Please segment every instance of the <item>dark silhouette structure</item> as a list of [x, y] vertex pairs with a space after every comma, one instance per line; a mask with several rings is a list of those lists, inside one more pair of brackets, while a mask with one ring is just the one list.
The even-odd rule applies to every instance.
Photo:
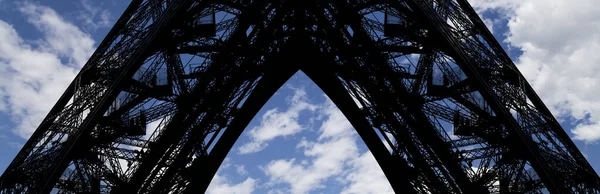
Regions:
[[[3, 193], [180, 193], [203, 193], [229, 150], [256, 113], [286, 80], [300, 70], [310, 77], [344, 113], [373, 154], [396, 193], [599, 193], [600, 181], [598, 176], [504, 51], [466, 0], [283, 0], [261, 1], [239, 0], [133, 0], [84, 67], [0, 178], [0, 188]], [[158, 128], [145, 139], [147, 124], [160, 121]], [[384, 142], [391, 146], [391, 152], [384, 147]]]

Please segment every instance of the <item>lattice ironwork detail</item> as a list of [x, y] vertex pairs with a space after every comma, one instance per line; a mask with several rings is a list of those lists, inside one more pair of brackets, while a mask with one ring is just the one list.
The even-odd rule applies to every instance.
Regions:
[[225, 156], [253, 117], [282, 84], [298, 71], [302, 71], [320, 87], [346, 116], [373, 154], [396, 193], [600, 193], [600, 179], [466, 0], [307, 0], [261, 1], [239, 0], [133, 0], [104, 40], [0, 178], [0, 193], [184, 193], [204, 192]]

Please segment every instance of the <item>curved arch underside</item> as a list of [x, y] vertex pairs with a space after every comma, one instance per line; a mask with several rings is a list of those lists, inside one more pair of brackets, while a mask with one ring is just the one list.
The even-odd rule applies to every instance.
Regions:
[[[540, 193], [546, 191], [554, 193], [591, 193], [600, 191], [600, 179], [465, 0], [349, 1], [252, 1], [134, 0], [60, 99], [0, 179], [0, 190], [10, 192], [46, 193], [54, 189], [62, 193], [79, 192], [104, 193], [195, 193], [205, 191], [223, 160], [250, 121], [273, 94], [297, 71], [302, 71], [320, 87], [349, 120], [374, 156], [396, 193]], [[392, 148], [390, 153], [384, 143]]]

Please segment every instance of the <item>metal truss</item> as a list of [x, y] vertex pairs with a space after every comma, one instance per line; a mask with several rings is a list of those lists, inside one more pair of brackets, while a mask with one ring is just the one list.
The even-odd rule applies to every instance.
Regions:
[[[348, 119], [371, 151], [396, 193], [572, 193], [600, 193], [600, 179], [466, 0], [292, 0], [270, 1], [230, 0], [133, 0], [104, 40], [0, 178], [0, 193], [189, 193], [204, 192], [230, 149], [251, 120], [278, 88], [297, 71], [303, 71], [327, 94]], [[148, 128], [148, 123], [159, 123], [157, 127]]]

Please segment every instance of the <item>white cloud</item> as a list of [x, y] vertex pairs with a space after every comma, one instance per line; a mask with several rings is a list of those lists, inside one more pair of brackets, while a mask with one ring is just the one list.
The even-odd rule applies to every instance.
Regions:
[[325, 115], [326, 120], [322, 124], [320, 128], [320, 135], [315, 143], [302, 138], [296, 147], [304, 150], [304, 155], [311, 160], [297, 162], [296, 158], [275, 160], [270, 162], [262, 168], [263, 172], [269, 177], [269, 185], [284, 184], [289, 185], [289, 193], [305, 193], [326, 187], [325, 182], [331, 179], [342, 180], [342, 182], [350, 184], [348, 187], [349, 192], [353, 191], [352, 188], [361, 187], [360, 183], [356, 182], [358, 176], [363, 173], [370, 173], [370, 177], [383, 181], [375, 187], [364, 188], [361, 192], [373, 193], [392, 189], [372, 155], [364, 156], [369, 153], [361, 155], [358, 150], [356, 139], [356, 134], [353, 130], [351, 125], [339, 110], [328, 100], [322, 107], [321, 113]]
[[80, 3], [82, 10], [77, 13], [77, 19], [81, 21], [86, 27], [93, 31], [99, 28], [110, 27], [113, 25], [111, 20], [113, 17], [110, 12], [106, 9], [102, 9], [103, 3], [101, 2], [97, 4], [92, 1], [88, 0], [81, 0]]
[[246, 170], [244, 165], [236, 165], [236, 172], [241, 176], [247, 175], [248, 174], [247, 170]]
[[257, 180], [249, 177], [244, 181], [240, 183], [236, 184], [232, 184], [224, 177], [218, 174], [216, 174], [213, 178], [208, 188], [207, 189], [206, 193], [211, 194], [249, 194], [253, 192], [257, 183]]
[[345, 180], [350, 182], [351, 184], [342, 190], [341, 194], [375, 194], [394, 193], [387, 179], [383, 174], [381, 169], [376, 161], [370, 151], [367, 151], [351, 162], [351, 169], [349, 174], [345, 178]]
[[289, 184], [291, 193], [306, 193], [312, 190], [327, 187], [322, 183], [335, 175], [339, 175], [343, 173], [344, 167], [344, 163], [353, 157], [358, 155], [356, 145], [352, 137], [343, 137], [335, 140], [321, 143], [313, 143], [306, 147], [304, 154], [313, 159], [307, 164], [303, 164], [292, 159], [284, 159], [272, 161], [263, 168], [265, 174], [269, 176], [271, 183], [284, 183]]
[[516, 61], [518, 67], [547, 105], [555, 115], [563, 118], [571, 116], [576, 119], [586, 121], [573, 129], [574, 139], [582, 140], [588, 143], [594, 142], [600, 139], [600, 95], [596, 92], [600, 90], [600, 61], [600, 57], [597, 53], [600, 48], [600, 8], [595, 0], [557, 0], [553, 1], [537, 0], [469, 0], [479, 12], [487, 10], [500, 10], [508, 20], [508, 30], [506, 42], [512, 46], [520, 49], [524, 52]]
[[501, 9], [501, 11], [505, 11], [511, 9], [513, 9], [519, 5], [516, 4], [520, 3], [516, 0], [468, 0], [469, 2], [475, 10], [479, 12], [494, 9]]
[[43, 33], [44, 39], [39, 41], [40, 49], [41, 50], [55, 54], [68, 60], [66, 65], [69, 65], [73, 67], [82, 67], [86, 62], [95, 49], [94, 44], [95, 42], [90, 35], [84, 32], [78, 27], [71, 23], [65, 20], [52, 9], [48, 7], [37, 4], [29, 3], [24, 3], [19, 10], [27, 16], [27, 21], [35, 26], [37, 30]]
[[[259, 181], [251, 177], [248, 177], [243, 181], [239, 183], [232, 183], [228, 178], [228, 176], [222, 174], [222, 171], [226, 170], [233, 165], [232, 163], [230, 158], [226, 158], [223, 162], [215, 175], [211, 181], [206, 191], [207, 194], [249, 194], [253, 192], [256, 188]], [[244, 176], [239, 172], [243, 170], [245, 172], [244, 165], [236, 165], [236, 170], [240, 176]]]
[[0, 95], [3, 99], [0, 103], [0, 110], [8, 114], [16, 124], [13, 132], [24, 138], [28, 138], [58, 99], [94, 50], [94, 40], [87, 34], [83, 32], [76, 26], [66, 21], [53, 10], [48, 7], [32, 3], [21, 3], [19, 9], [27, 18], [27, 21], [40, 31], [42, 38], [34, 41], [24, 40], [12, 26], [4, 21], [0, 20]]
[[339, 109], [329, 100], [322, 106], [323, 108], [321, 114], [325, 115], [327, 119], [322, 124], [320, 128], [321, 133], [317, 140], [322, 140], [328, 138], [344, 137], [348, 136], [352, 136], [356, 133], [352, 128], [352, 126], [345, 116], [341, 113]]
[[231, 158], [225, 158], [220, 167], [219, 170], [224, 169], [222, 170], [229, 168], [232, 164]]
[[269, 194], [285, 194], [287, 193], [280, 189], [273, 189], [271, 190], [270, 190], [266, 193]]
[[302, 111], [314, 111], [318, 107], [307, 102], [306, 93], [303, 89], [295, 89], [294, 94], [288, 101], [290, 107], [284, 112], [279, 111], [277, 108], [269, 110], [263, 115], [259, 126], [253, 128], [248, 131], [248, 135], [250, 136], [251, 142], [240, 146], [238, 150], [240, 154], [245, 154], [257, 152], [263, 150], [267, 146], [269, 141], [281, 136], [288, 136], [296, 134], [305, 129], [306, 127], [298, 123], [298, 119]]

